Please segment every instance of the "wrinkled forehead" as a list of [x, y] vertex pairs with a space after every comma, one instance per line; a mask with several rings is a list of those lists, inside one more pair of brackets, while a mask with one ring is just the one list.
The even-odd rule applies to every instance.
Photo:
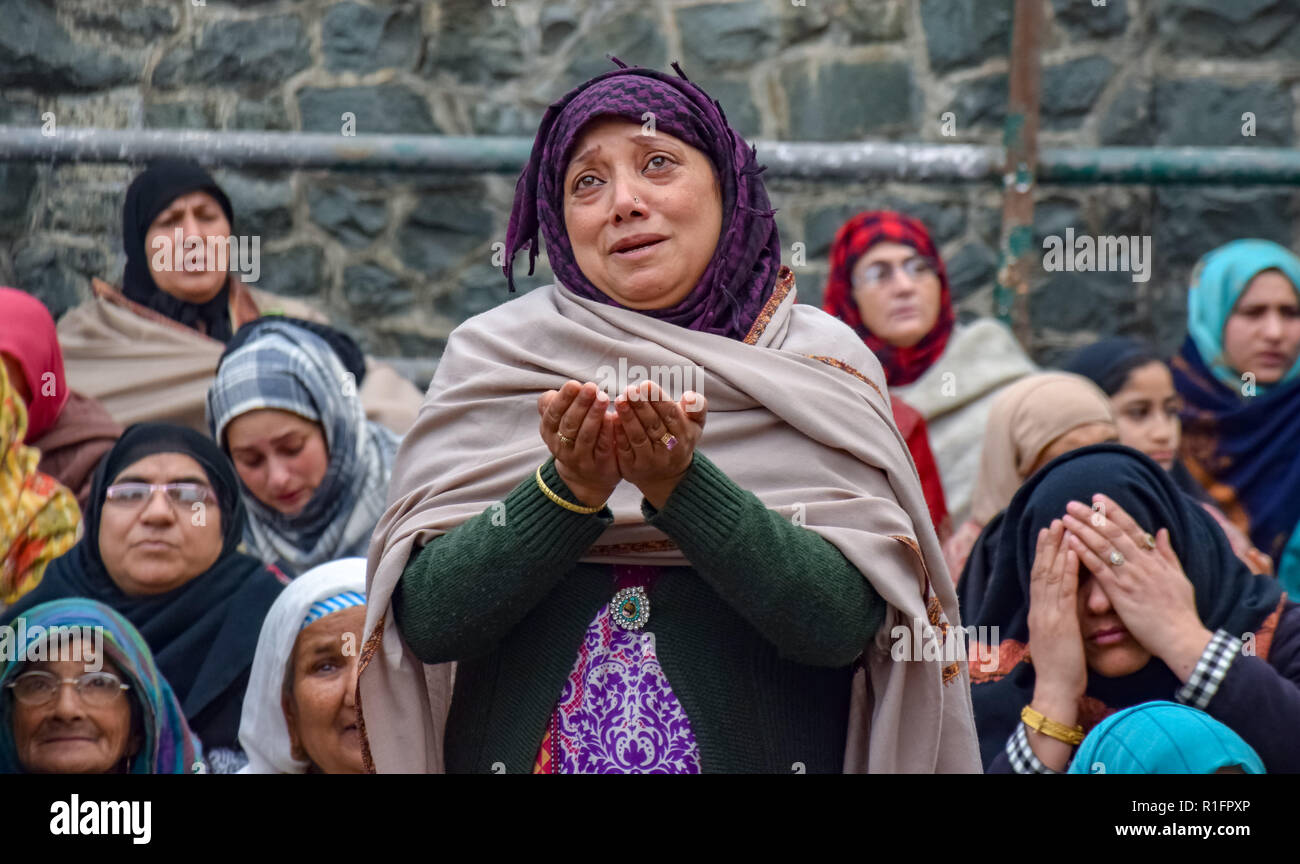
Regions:
[[[644, 124], [616, 116], [603, 115], [593, 118], [578, 131], [565, 157], [564, 166], [566, 173], [593, 156], [604, 153], [627, 142], [641, 149], [647, 149], [657, 146], [666, 146], [672, 149], [687, 149], [700, 152], [697, 147], [664, 130], [649, 130]], [[708, 154], [701, 153], [706, 159]]]

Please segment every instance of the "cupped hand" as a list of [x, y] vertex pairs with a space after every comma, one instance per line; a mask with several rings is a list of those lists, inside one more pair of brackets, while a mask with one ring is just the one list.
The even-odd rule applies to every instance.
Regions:
[[593, 382], [580, 383], [570, 379], [558, 390], [547, 391], [539, 397], [540, 435], [555, 459], [555, 465], [560, 477], [583, 505], [595, 507], [605, 503], [621, 480], [614, 444], [614, 417], [607, 414], [610, 398]]
[[684, 393], [681, 402], [672, 401], [654, 382], [646, 381], [624, 391], [615, 401], [617, 419], [614, 428], [615, 449], [618, 469], [622, 477], [637, 486], [653, 507], [662, 508], [691, 464], [695, 448], [702, 434], [707, 414], [707, 402], [702, 394], [691, 391]]

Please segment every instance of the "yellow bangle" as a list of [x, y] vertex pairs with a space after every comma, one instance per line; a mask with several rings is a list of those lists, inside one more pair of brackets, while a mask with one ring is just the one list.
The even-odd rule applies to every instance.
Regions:
[[1027, 704], [1022, 710], [1021, 717], [1026, 726], [1032, 730], [1072, 746], [1077, 746], [1082, 743], [1084, 736], [1082, 726], [1071, 727], [1061, 723], [1051, 720]]
[[542, 466], [538, 466], [536, 473], [536, 481], [539, 488], [547, 498], [562, 507], [573, 512], [586, 515], [596, 513], [605, 508], [605, 504], [594, 507], [587, 507], [574, 504], [563, 499], [547, 487], [543, 480], [541, 472]]

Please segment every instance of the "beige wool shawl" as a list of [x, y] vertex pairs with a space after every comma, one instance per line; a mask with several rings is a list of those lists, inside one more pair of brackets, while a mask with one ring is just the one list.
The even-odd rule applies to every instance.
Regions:
[[[600, 367], [673, 367], [703, 370], [689, 385], [708, 399], [708, 420], [698, 447], [737, 484], [836, 546], [889, 604], [889, 615], [855, 673], [846, 772], [980, 772], [966, 663], [950, 659], [891, 660], [891, 628], [928, 623], [952, 640], [959, 622], [956, 598], [908, 451], [894, 423], [879, 363], [850, 328], [813, 306], [794, 304], [793, 276], [784, 269], [774, 294], [744, 342], [683, 328], [638, 312], [587, 300], [556, 285], [546, 286], [466, 321], [452, 333], [415, 425], [397, 452], [386, 511], [373, 536], [368, 562], [366, 631], [358, 688], [363, 747], [368, 766], [379, 772], [443, 771], [442, 744], [456, 664], [423, 665], [404, 642], [392, 616], [390, 597], [410, 557], [423, 545], [497, 503], [550, 456], [539, 435], [538, 395], [571, 379], [598, 381]], [[673, 542], [642, 519], [639, 490], [623, 482], [608, 502], [615, 520], [580, 560], [601, 563], [689, 565]]]
[[[169, 422], [209, 434], [205, 416], [207, 392], [213, 382], [225, 344], [129, 300], [104, 282], [95, 279], [92, 298], [68, 311], [58, 322], [57, 331], [70, 388], [97, 400], [122, 427], [139, 422]], [[367, 358], [367, 373], [358, 393], [368, 417], [401, 435], [410, 427], [420, 400], [420, 391], [386, 364]], [[308, 304], [240, 285], [257, 313], [288, 315], [327, 324], [326, 318]], [[236, 328], [250, 319], [236, 318]]]

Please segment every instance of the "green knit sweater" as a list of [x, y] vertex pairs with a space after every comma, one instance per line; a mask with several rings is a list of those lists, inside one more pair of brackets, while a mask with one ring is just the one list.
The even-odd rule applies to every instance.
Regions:
[[[664, 567], [649, 591], [650, 621], [660, 665], [690, 721], [705, 772], [782, 772], [840, 772], [846, 735], [852, 663], [883, 622], [886, 606], [867, 579], [827, 540], [770, 510], [697, 451], [689, 469], [661, 511], [642, 500], [645, 519], [675, 541], [693, 567]], [[545, 498], [530, 474], [504, 499], [505, 509], [491, 507], [414, 553], [392, 597], [395, 619], [412, 651], [426, 663], [459, 661], [445, 744], [448, 772], [488, 772], [499, 761], [509, 773], [531, 773], [541, 740], [589, 624], [614, 592], [613, 566], [577, 562], [613, 519], [608, 507], [593, 515], [576, 514]], [[576, 501], [551, 461], [541, 471], [548, 488], [567, 500]]]

